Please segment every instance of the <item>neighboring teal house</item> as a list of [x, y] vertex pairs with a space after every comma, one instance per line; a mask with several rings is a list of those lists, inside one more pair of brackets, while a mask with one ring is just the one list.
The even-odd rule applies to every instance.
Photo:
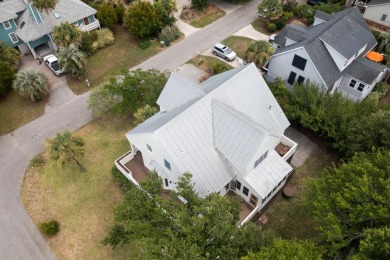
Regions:
[[100, 22], [95, 18], [96, 10], [79, 0], [58, 0], [56, 8], [48, 13], [40, 12], [33, 6], [32, 0], [0, 0], [0, 41], [4, 41], [9, 46], [18, 48], [22, 54], [31, 53], [35, 58], [46, 53], [42, 52], [54, 51], [58, 50], [53, 40], [52, 29], [62, 22], [68, 22], [76, 25], [83, 31], [89, 31], [100, 28]]

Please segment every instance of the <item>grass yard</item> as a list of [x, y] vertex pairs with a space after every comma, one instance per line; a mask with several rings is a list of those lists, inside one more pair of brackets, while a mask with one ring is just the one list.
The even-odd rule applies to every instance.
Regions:
[[113, 208], [122, 201], [124, 194], [116, 184], [110, 172], [115, 160], [130, 149], [124, 134], [132, 127], [131, 120], [120, 118], [110, 119], [97, 119], [80, 129], [75, 134], [83, 137], [85, 142], [85, 155], [80, 161], [87, 168], [87, 173], [81, 173], [75, 164], [60, 166], [50, 160], [47, 149], [41, 153], [45, 159], [45, 165], [38, 167], [29, 167], [25, 176], [22, 192], [22, 199], [26, 209], [36, 224], [51, 219], [56, 219], [60, 224], [60, 233], [47, 240], [59, 259], [129, 259], [129, 253], [136, 248], [130, 250], [129, 247], [119, 248], [113, 250], [109, 247], [103, 246], [100, 242], [107, 233], [108, 229], [113, 222]]
[[198, 28], [202, 28], [208, 25], [222, 17], [226, 14], [225, 12], [214, 5], [209, 3], [208, 7], [201, 11], [196, 10], [191, 8], [185, 8], [183, 9], [181, 14], [180, 15], [180, 19], [194, 27]]
[[273, 202], [265, 212], [266, 216], [270, 218], [264, 226], [265, 230], [272, 230], [285, 239], [297, 238], [301, 239], [314, 238], [319, 234], [315, 229], [312, 217], [303, 202], [303, 193], [305, 186], [305, 181], [307, 177], [317, 177], [325, 167], [331, 166], [333, 162], [338, 163], [338, 157], [332, 152], [327, 150], [325, 144], [319, 142], [317, 152], [311, 155], [302, 167], [296, 169], [295, 173], [290, 181], [290, 185], [296, 190], [294, 197], [286, 198], [282, 195], [278, 195]]
[[255, 42], [255, 40], [246, 37], [236, 36], [231, 36], [222, 41], [223, 44], [229, 46], [235, 53], [236, 51], [237, 56], [243, 59], [244, 59], [245, 55], [245, 53], [251, 43]]
[[201, 82], [205, 80], [213, 75], [213, 71], [212, 68], [213, 64], [221, 64], [227, 66], [231, 69], [234, 68], [225, 62], [213, 57], [200, 55], [198, 56], [193, 58], [189, 61], [187, 63], [191, 64], [199, 68], [207, 73], [207, 74], [200, 79]]
[[48, 97], [41, 101], [36, 103], [31, 101], [30, 99], [21, 97], [19, 93], [13, 90], [12, 90], [4, 97], [0, 98], [0, 121], [1, 119], [0, 128], [0, 135], [3, 135], [9, 133], [14, 130], [41, 116], [44, 112], [45, 107], [48, 101]]
[[251, 24], [254, 28], [256, 30], [260, 32], [265, 34], [270, 35], [270, 34], [267, 29], [267, 27], [266, 20], [262, 19], [263, 18], [258, 18], [258, 19], [251, 23]]
[[[130, 34], [126, 29], [121, 26], [116, 26], [113, 31], [114, 32], [115, 42], [111, 45], [99, 50], [88, 58], [86, 77], [91, 83], [91, 87], [87, 87], [85, 80], [81, 80], [74, 79], [67, 74], [67, 78], [69, 86], [75, 94], [81, 94], [102, 83], [108, 75], [117, 73], [122, 69], [128, 69], [141, 63], [164, 49], [160, 47], [158, 40], [154, 41], [150, 47], [146, 49], [141, 49], [139, 46], [140, 41]], [[183, 39], [182, 35], [177, 41]]]
[[198, 20], [195, 20], [190, 23], [190, 25], [196, 28], [202, 28], [212, 23], [222, 17], [226, 14], [223, 10], [216, 8], [215, 12], [208, 14]]

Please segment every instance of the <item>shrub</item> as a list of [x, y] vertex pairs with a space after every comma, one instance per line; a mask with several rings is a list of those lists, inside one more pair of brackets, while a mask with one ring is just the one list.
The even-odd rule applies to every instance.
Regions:
[[140, 48], [143, 49], [149, 48], [151, 45], [150, 41], [146, 40], [147, 41], [140, 42]]
[[279, 19], [280, 20], [276, 21], [275, 26], [276, 24], [276, 29], [279, 30], [280, 30], [285, 27], [285, 22], [283, 20]]
[[386, 82], [378, 82], [375, 86], [372, 92], [373, 93], [378, 93], [379, 97], [384, 97], [386, 95], [390, 88], [390, 84], [389, 86]]
[[55, 235], [59, 232], [59, 229], [60, 225], [58, 221], [54, 220], [51, 220], [47, 222], [40, 223], [38, 227], [42, 234], [43, 234], [48, 237], [51, 237]]
[[284, 12], [282, 16], [279, 20], [283, 20], [281, 21], [286, 22], [292, 18], [294, 14], [292, 13], [294, 12]]
[[208, 0], [191, 0], [192, 7], [193, 7], [197, 10], [202, 10], [208, 6], [209, 4]]
[[45, 161], [42, 155], [40, 154], [36, 156], [30, 161], [30, 165], [33, 167], [38, 167], [42, 166], [45, 162]]
[[133, 186], [133, 184], [117, 169], [115, 165], [114, 165], [111, 170], [111, 172], [117, 185], [119, 185], [121, 189], [125, 192], [129, 191]]
[[112, 29], [114, 25], [118, 22], [117, 14], [116, 11], [112, 5], [104, 2], [99, 7], [97, 13], [97, 17], [99, 20], [102, 26]]
[[115, 9], [117, 17], [118, 23], [118, 24], [122, 24], [123, 23], [123, 19], [125, 11], [125, 9], [123, 5], [122, 4], [117, 6], [116, 5]]
[[178, 38], [179, 36], [180, 31], [179, 30], [175, 25], [171, 26], [167, 26], [162, 29], [160, 34], [158, 36], [159, 40], [162, 41], [169, 41], [171, 42]]
[[113, 34], [111, 30], [107, 28], [100, 29], [102, 30], [97, 31], [98, 38], [94, 45], [96, 45], [97, 50], [98, 49], [106, 47], [106, 46], [111, 44], [114, 42], [114, 38]]
[[273, 23], [269, 23], [267, 26], [267, 28], [268, 32], [272, 32], [271, 33], [276, 31], [277, 28], [275, 24]]
[[219, 62], [214, 62], [216, 63], [211, 63], [210, 66], [210, 70], [211, 68], [212, 72], [214, 75], [222, 73], [226, 71], [230, 70], [230, 68], [227, 64]]
[[4, 61], [0, 60], [0, 96], [4, 96], [12, 86], [12, 83], [15, 78], [15, 73], [12, 69], [10, 65]]
[[93, 54], [97, 49], [97, 45], [94, 45], [94, 42], [97, 41], [98, 37], [98, 35], [96, 31], [93, 31], [89, 33], [87, 32], [83, 32], [82, 34], [82, 38], [81, 43], [79, 47], [79, 49], [89, 56]]

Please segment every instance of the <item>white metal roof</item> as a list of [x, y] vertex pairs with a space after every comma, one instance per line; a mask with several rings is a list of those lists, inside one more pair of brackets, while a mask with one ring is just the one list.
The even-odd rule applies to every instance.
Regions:
[[[205, 196], [211, 192], [218, 192], [230, 181], [235, 177], [233, 172], [214, 146], [214, 131], [220, 127], [215, 128], [213, 124], [213, 109], [212, 102], [217, 101], [233, 110], [246, 116], [247, 120], [251, 120], [264, 127], [269, 135], [281, 136], [289, 125], [288, 121], [274, 97], [254, 64], [250, 64], [244, 67], [232, 70], [217, 76], [217, 80], [211, 79], [207, 94], [194, 100], [192, 105], [182, 107], [181, 112], [160, 124], [150, 123], [154, 118], [147, 120], [144, 124], [158, 125], [153, 132], [169, 154], [175, 164], [182, 173], [187, 171], [192, 173], [196, 189], [200, 196]], [[130, 141], [140, 130], [131, 131], [126, 135]], [[217, 81], [220, 86], [214, 86]], [[172, 96], [178, 92], [171, 92]], [[233, 129], [233, 124], [228, 128]], [[237, 120], [236, 125], [241, 123]], [[173, 101], [177, 97], [172, 97]]]

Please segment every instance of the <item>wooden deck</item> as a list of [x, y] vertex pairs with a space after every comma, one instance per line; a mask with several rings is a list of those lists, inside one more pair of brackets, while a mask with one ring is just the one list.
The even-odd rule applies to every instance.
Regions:
[[[253, 211], [254, 207], [249, 204], [243, 200], [242, 200], [241, 204], [240, 219], [238, 224], [239, 224]], [[225, 196], [233, 197], [234, 196], [238, 196], [238, 195], [234, 193], [234, 192], [230, 190]]]
[[141, 152], [137, 152], [133, 159], [126, 163], [125, 166], [126, 168], [130, 170], [134, 179], [138, 182], [147, 178], [149, 174], [149, 171], [144, 165]]
[[288, 146], [283, 144], [284, 143], [279, 143], [275, 148], [275, 150], [279, 155], [283, 157], [283, 156], [292, 148]]

